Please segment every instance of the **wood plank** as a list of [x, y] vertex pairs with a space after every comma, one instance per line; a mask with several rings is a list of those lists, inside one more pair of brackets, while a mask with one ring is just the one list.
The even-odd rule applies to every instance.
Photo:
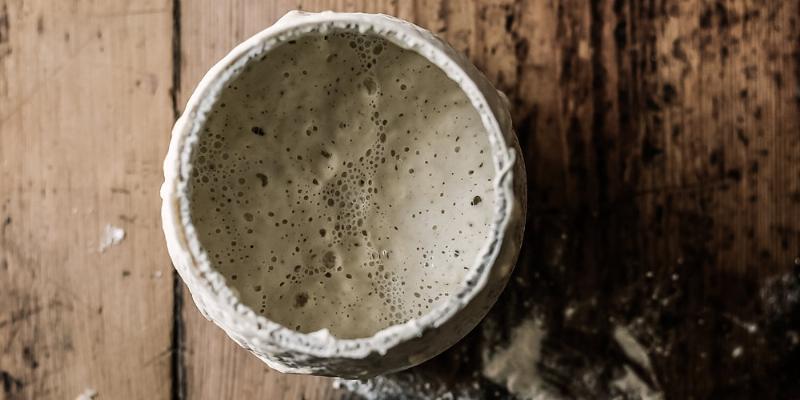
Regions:
[[[186, 372], [186, 396], [193, 399], [243, 398], [287, 399], [328, 399], [336, 396], [329, 378], [284, 375], [274, 371], [230, 340], [221, 330], [201, 316], [185, 290], [183, 316], [186, 335], [184, 344]], [[333, 10], [348, 11], [383, 12], [393, 13], [395, 7], [390, 1], [289, 1], [263, 2], [250, 0], [225, 3], [209, 0], [181, 2], [181, 74], [180, 107], [184, 105], [196, 85], [208, 69], [238, 43], [269, 26], [291, 9], [299, 9], [311, 11]]]
[[[537, 389], [556, 398], [608, 398], [624, 395], [640, 397], [613, 385], [631, 368], [651, 391], [672, 398], [792, 398], [800, 396], [794, 383], [800, 378], [800, 230], [797, 223], [800, 212], [800, 34], [798, 1], [528, 1], [488, 1], [457, 8], [447, 0], [406, 7], [403, 16], [433, 27], [467, 54], [514, 103], [513, 116], [525, 155], [529, 184], [529, 218], [523, 252], [509, 287], [484, 323], [460, 344], [426, 365], [372, 383], [407, 387], [407, 398], [424, 398], [432, 393], [456, 392], [477, 398], [506, 398], [510, 394], [481, 377], [485, 357], [508, 343], [516, 326], [535, 319], [548, 334], [531, 346], [540, 346]], [[628, 332], [650, 358], [650, 371], [629, 357], [619, 339], [620, 328]]]
[[[90, 388], [106, 399], [148, 398], [161, 399], [170, 397], [170, 358], [172, 315], [172, 275], [161, 233], [157, 190], [162, 180], [161, 165], [173, 116], [169, 93], [171, 82], [171, 4], [166, 0], [85, 2], [0, 0], [0, 225], [0, 399], [72, 399]], [[123, 229], [126, 237], [119, 243], [99, 251], [107, 224]]]
[[[203, 72], [236, 43], [268, 25], [290, 8], [379, 11], [397, 15], [437, 32], [472, 59], [512, 101], [514, 122], [523, 147], [529, 182], [529, 218], [523, 251], [512, 282], [486, 321], [459, 345], [423, 366], [376, 381], [378, 385], [400, 384], [409, 399], [454, 392], [478, 398], [508, 398], [506, 390], [482, 377], [484, 358], [509, 341], [514, 328], [529, 318], [539, 321], [546, 331], [537, 367], [541, 373], [540, 389], [558, 398], [607, 398], [627, 393], [612, 384], [632, 369], [648, 389], [670, 398], [790, 398], [800, 396], [794, 383], [800, 378], [800, 232], [797, 223], [800, 212], [800, 1], [606, 0], [591, 2], [572, 0], [502, 0], [461, 2], [430, 0], [389, 2], [329, 1], [272, 4], [192, 2], [183, 4], [182, 98], [186, 98]], [[189, 394], [212, 398], [245, 394], [279, 398], [331, 398], [325, 379], [265, 375], [264, 368], [187, 307], [187, 353]], [[622, 329], [640, 344], [653, 366], [646, 369], [626, 353], [617, 333]]]

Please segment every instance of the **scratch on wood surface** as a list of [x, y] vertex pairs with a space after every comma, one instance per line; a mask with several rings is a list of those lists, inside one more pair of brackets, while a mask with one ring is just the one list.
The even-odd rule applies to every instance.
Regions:
[[172, 347], [170, 347], [151, 357], [145, 360], [141, 365], [142, 367], [146, 367], [156, 362], [160, 362], [167, 358], [172, 356], [173, 351], [177, 351]]

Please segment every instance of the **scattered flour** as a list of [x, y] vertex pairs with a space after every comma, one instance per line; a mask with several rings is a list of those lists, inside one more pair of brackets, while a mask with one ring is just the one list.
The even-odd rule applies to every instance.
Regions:
[[[623, 352], [633, 363], [644, 369], [653, 383], [657, 388], [659, 384], [646, 349], [642, 344], [638, 342], [631, 332], [625, 326], [616, 326], [612, 335]], [[665, 396], [659, 391], [654, 389], [635, 372], [628, 365], [624, 366], [625, 373], [622, 377], [611, 382], [611, 387], [616, 388], [620, 390], [627, 395], [644, 400], [661, 400]]]
[[98, 394], [96, 390], [90, 388], [86, 388], [82, 393], [77, 396], [75, 400], [92, 400], [96, 398]]
[[430, 382], [426, 382], [418, 379], [412, 374], [401, 380], [379, 376], [366, 380], [347, 380], [338, 378], [333, 381], [334, 388], [347, 390], [365, 400], [472, 400], [477, 398], [475, 394], [461, 388], [456, 388], [441, 386], [433, 387]]
[[406, 389], [399, 383], [381, 376], [365, 381], [337, 379], [333, 382], [334, 388], [345, 389], [362, 397], [366, 400], [377, 400], [385, 398], [401, 398], [406, 396]]
[[739, 327], [747, 331], [748, 333], [753, 334], [758, 331], [758, 325], [754, 323], [744, 321], [731, 314], [724, 314], [723, 316]]
[[118, 244], [124, 239], [126, 235], [125, 231], [121, 228], [117, 227], [107, 224], [104, 231], [103, 235], [100, 241], [99, 251], [103, 253], [109, 248]]
[[651, 373], [652, 367], [647, 351], [635, 338], [627, 328], [623, 326], [618, 326], [614, 329], [613, 336], [626, 356], [637, 364]]
[[[564, 399], [547, 380], [547, 372], [541, 369], [543, 365], [548, 365], [543, 354], [544, 339], [549, 335], [541, 318], [528, 317], [512, 330], [509, 343], [501, 347], [485, 346], [482, 350], [482, 377], [505, 388], [515, 399], [540, 400], [560, 400]], [[647, 347], [641, 344], [626, 326], [615, 326], [611, 335], [627, 359], [622, 365], [613, 364], [613, 374], [611, 380], [603, 379], [595, 369], [582, 374], [576, 371], [572, 379], [586, 383], [588, 388], [605, 385], [606, 390], [601, 390], [607, 398], [615, 400], [664, 400], [665, 396], [656, 377]], [[336, 379], [333, 387], [347, 390], [365, 400], [392, 400], [396, 399], [413, 400], [473, 400], [485, 397], [478, 380], [474, 381], [474, 387], [454, 387], [448, 384], [432, 383], [423, 375], [413, 373], [386, 377], [380, 376], [365, 381]]]
[[664, 396], [662, 392], [655, 391], [644, 381], [628, 366], [624, 366], [625, 374], [621, 377], [611, 382], [611, 387], [615, 388], [624, 393], [625, 397], [616, 397], [616, 399], [625, 399], [632, 398], [644, 400], [663, 400]]
[[547, 333], [538, 319], [527, 319], [513, 330], [510, 342], [507, 348], [492, 352], [486, 351], [483, 356], [484, 360], [483, 375], [491, 381], [504, 386], [513, 394], [522, 399], [537, 400], [553, 400], [557, 399], [546, 386], [539, 374], [537, 364], [541, 357], [542, 342]]

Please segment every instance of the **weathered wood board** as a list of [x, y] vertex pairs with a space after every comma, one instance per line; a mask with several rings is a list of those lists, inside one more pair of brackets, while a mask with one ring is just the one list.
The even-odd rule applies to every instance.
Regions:
[[[171, 391], [172, 306], [173, 292], [172, 272], [160, 231], [158, 187], [162, 180], [161, 165], [173, 116], [169, 92], [171, 85], [171, 3], [162, 0], [85, 2], [0, 0], [0, 399], [73, 399], [90, 388], [106, 399], [169, 398]], [[107, 224], [125, 230], [124, 240], [101, 251]]]
[[[509, 398], [505, 385], [492, 383], [482, 375], [489, 360], [515, 340], [515, 328], [537, 321], [539, 354], [532, 368], [540, 379], [530, 387], [553, 398], [638, 398], [641, 393], [619, 385], [629, 372], [649, 394], [666, 398], [800, 398], [800, 199], [800, 1], [557, 0], [415, 1], [232, 1], [57, 2], [0, 0], [0, 390], [0, 398], [73, 398], [87, 388], [95, 388], [101, 398], [201, 398], [330, 399], [356, 396], [331, 387], [331, 379], [283, 375], [271, 371], [199, 315], [181, 285], [174, 285], [159, 226], [157, 190], [171, 122], [207, 69], [237, 43], [271, 24], [290, 9], [382, 12], [402, 17], [438, 33], [467, 55], [511, 100], [528, 173], [530, 209], [524, 248], [512, 282], [487, 320], [459, 345], [421, 367], [374, 381], [359, 389], [378, 398], [428, 398], [450, 392], [469, 398]], [[125, 240], [101, 253], [98, 247], [107, 223], [125, 229]]]

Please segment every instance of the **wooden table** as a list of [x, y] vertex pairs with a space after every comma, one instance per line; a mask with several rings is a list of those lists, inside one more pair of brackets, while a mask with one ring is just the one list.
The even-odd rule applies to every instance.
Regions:
[[[0, 399], [71, 399], [91, 388], [99, 399], [331, 399], [351, 396], [331, 388], [331, 379], [282, 375], [268, 369], [200, 316], [171, 268], [160, 229], [158, 188], [171, 125], [203, 73], [235, 44], [268, 26], [289, 9], [382, 12], [405, 18], [440, 34], [466, 55], [509, 96], [528, 171], [529, 211], [525, 245], [513, 280], [485, 324], [455, 348], [422, 367], [386, 379], [400, 382], [427, 381], [430, 395], [472, 383], [478, 397], [508, 397], [504, 390], [481, 377], [482, 349], [505, 344], [520, 321], [533, 316], [547, 331], [537, 367], [554, 398], [603, 398], [615, 395], [608, 385], [626, 367], [636, 371], [649, 387], [669, 399], [800, 398], [800, 1], [723, 0], [719, 1], [638, 0], [332, 1], [181, 0], [99, 1], [0, 0]], [[618, 343], [617, 328], [624, 327], [645, 351], [652, 368], [645, 368]], [[126, 237], [100, 251], [107, 226], [123, 228]], [[486, 323], [499, 335], [487, 340]]]

